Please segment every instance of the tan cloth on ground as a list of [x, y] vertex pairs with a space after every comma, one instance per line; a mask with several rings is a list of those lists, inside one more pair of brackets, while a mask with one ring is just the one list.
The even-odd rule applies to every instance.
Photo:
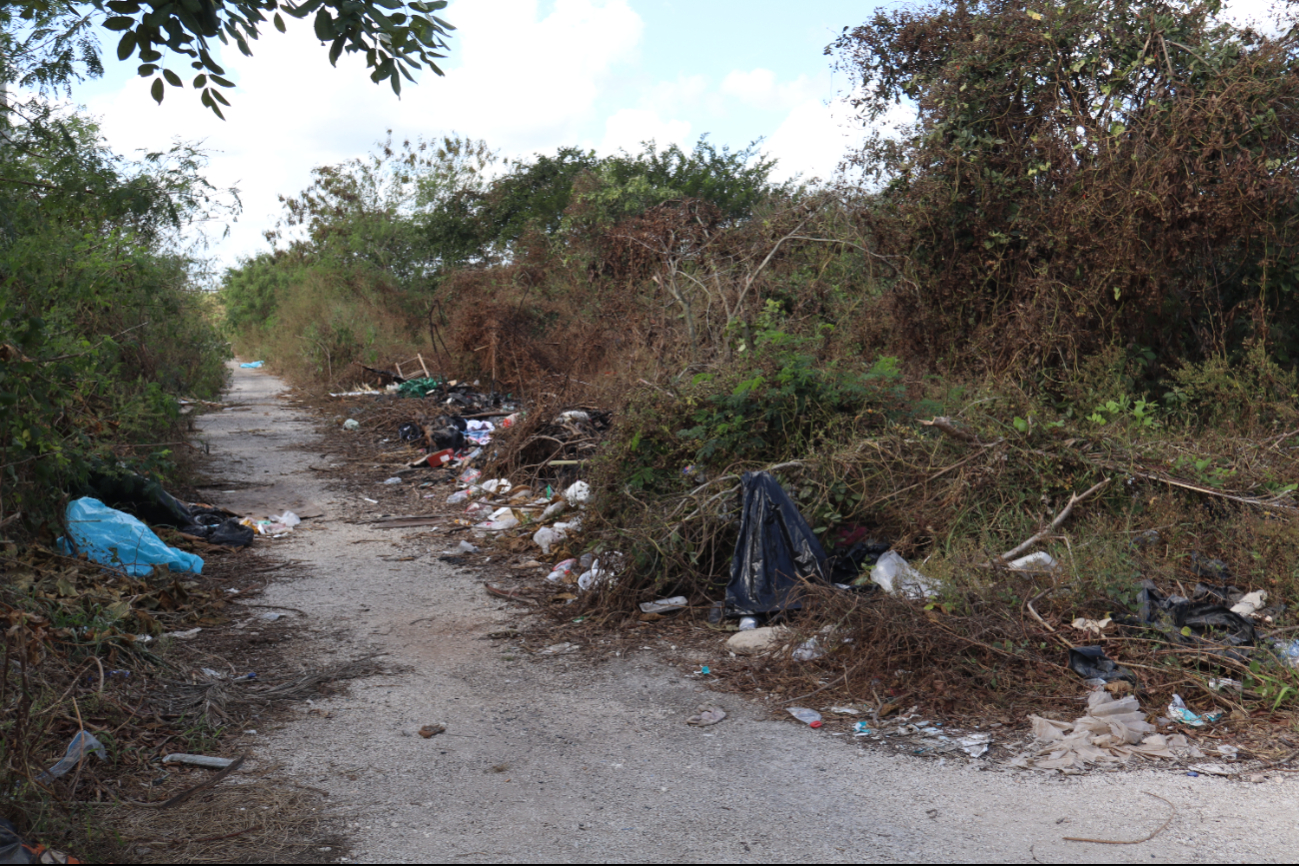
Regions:
[[1146, 722], [1135, 696], [1116, 700], [1106, 691], [1094, 691], [1088, 697], [1088, 714], [1071, 723], [1030, 716], [1036, 741], [1029, 750], [1008, 762], [1011, 767], [1047, 770], [1084, 769], [1087, 764], [1118, 764], [1138, 757], [1175, 759], [1202, 756], [1201, 752], [1181, 734], [1167, 736], [1154, 733], [1154, 726]]

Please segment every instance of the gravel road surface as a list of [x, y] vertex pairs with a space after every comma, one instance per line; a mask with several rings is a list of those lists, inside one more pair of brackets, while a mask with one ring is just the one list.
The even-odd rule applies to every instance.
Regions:
[[[306, 562], [308, 577], [272, 583], [261, 601], [303, 610], [293, 621], [313, 638], [321, 659], [347, 659], [372, 651], [388, 653], [395, 673], [354, 681], [347, 692], [256, 738], [259, 758], [281, 762], [295, 781], [324, 790], [348, 820], [353, 862], [763, 862], [776, 861], [1077, 862], [1294, 861], [1299, 850], [1298, 788], [1282, 773], [1256, 784], [1156, 770], [1063, 777], [1008, 771], [979, 762], [943, 762], [896, 756], [789, 722], [771, 720], [766, 707], [734, 695], [709, 695], [699, 682], [641, 652], [593, 665], [579, 656], [529, 657], [486, 635], [521, 622], [521, 608], [487, 596], [479, 578], [437, 558], [449, 545], [440, 540], [401, 545], [402, 537], [422, 530], [378, 530], [352, 521], [366, 504], [330, 485], [309, 466], [327, 461], [316, 418], [283, 402], [284, 382], [258, 371], [236, 369], [228, 409], [200, 419], [219, 476], [240, 490], [213, 496], [235, 510], [283, 510], [321, 514], [273, 546], [277, 554]], [[696, 730], [683, 722], [704, 701], [721, 704], [731, 716], [716, 727]], [[1136, 840], [1159, 828], [1172, 813], [1167, 829], [1141, 845], [1110, 845], [1062, 841], [1064, 836]], [[425, 724], [445, 724], [447, 733], [424, 740], [416, 732]], [[376, 486], [390, 474], [376, 468]]]

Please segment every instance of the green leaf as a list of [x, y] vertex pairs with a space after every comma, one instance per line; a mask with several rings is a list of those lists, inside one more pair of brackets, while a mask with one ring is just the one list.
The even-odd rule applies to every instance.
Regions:
[[114, 31], [122, 31], [130, 29], [134, 27], [136, 22], [133, 18], [122, 16], [116, 16], [105, 19], [103, 25], [106, 29]]
[[314, 30], [317, 37], [322, 41], [331, 41], [335, 39], [336, 35], [333, 24], [333, 20], [329, 12], [322, 7], [317, 14], [314, 23]]
[[207, 83], [207, 74], [198, 74], [193, 80], [192, 87], [196, 89], [200, 89], [205, 87]]
[[142, 77], [147, 77], [153, 75], [156, 71], [158, 67], [154, 64], [147, 63], [145, 64], [141, 64], [138, 68], [138, 74]]
[[183, 87], [183, 82], [175, 72], [164, 68], [162, 73], [168, 83], [175, 87]]
[[340, 37], [333, 41], [328, 54], [331, 65], [335, 65], [343, 50], [345, 43], [344, 37]]
[[123, 35], [117, 46], [117, 56], [119, 60], [124, 61], [128, 60], [135, 51], [137, 44], [136, 34], [132, 30], [127, 30]]
[[280, 14], [278, 12], [273, 15], [273, 21], [274, 25], [279, 32], [284, 33], [286, 32], [286, 26]]
[[164, 96], [164, 88], [162, 78], [155, 78], [150, 90], [152, 98], [159, 104], [162, 103]]
[[210, 77], [213, 82], [223, 87], [232, 88], [235, 86], [233, 82], [217, 74], [212, 74]]
[[140, 4], [134, 0], [111, 0], [106, 5], [112, 11], [127, 15], [132, 15], [140, 12]]

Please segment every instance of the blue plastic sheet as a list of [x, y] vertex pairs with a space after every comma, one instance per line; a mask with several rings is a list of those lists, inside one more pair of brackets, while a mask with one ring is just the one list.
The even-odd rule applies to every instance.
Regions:
[[85, 497], [69, 503], [66, 514], [72, 544], [65, 537], [58, 540], [59, 548], [66, 553], [84, 553], [94, 562], [121, 569], [134, 576], [147, 576], [158, 564], [166, 564], [171, 571], [202, 573], [203, 558], [166, 545], [154, 532], [133, 516], [109, 507], [95, 498]]
[[240, 364], [240, 368], [253, 369], [259, 369], [263, 366], [264, 362], [259, 360], [254, 362], [245, 362]]

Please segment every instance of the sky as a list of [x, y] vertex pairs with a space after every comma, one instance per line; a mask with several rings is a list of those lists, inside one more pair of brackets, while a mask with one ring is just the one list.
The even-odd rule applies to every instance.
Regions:
[[[122, 153], [163, 149], [176, 139], [202, 143], [211, 156], [206, 176], [216, 186], [238, 188], [244, 210], [225, 235], [211, 234], [209, 252], [221, 268], [269, 247], [261, 235], [281, 214], [277, 196], [295, 194], [308, 186], [312, 167], [338, 163], [367, 152], [391, 129], [396, 140], [456, 133], [483, 140], [506, 157], [523, 157], [573, 144], [608, 154], [649, 140], [690, 146], [704, 133], [716, 144], [740, 148], [761, 137], [763, 149], [778, 161], [775, 177], [829, 178], [846, 150], [865, 136], [841, 101], [847, 78], [834, 74], [824, 48], [846, 27], [866, 22], [878, 4], [901, 1], [804, 0], [796, 4], [757, 0], [453, 0], [441, 17], [456, 25], [442, 77], [426, 73], [398, 99], [387, 84], [372, 84], [360, 58], [344, 55], [333, 69], [309, 24], [290, 19], [287, 35], [268, 26], [248, 58], [231, 49], [217, 54], [235, 84], [224, 122], [200, 105], [196, 92], [169, 88], [162, 107], [154, 103], [133, 64], [117, 64], [109, 47], [104, 78], [78, 85], [72, 97], [100, 119], [107, 142]], [[1270, 0], [1229, 0], [1229, 14], [1253, 19]]]
[[714, 143], [740, 148], [762, 137], [764, 151], [778, 159], [777, 180], [792, 176], [829, 178], [854, 136], [839, 96], [846, 79], [833, 73], [824, 49], [845, 27], [865, 22], [874, 6], [842, 0], [691, 2], [680, 0], [454, 0], [441, 16], [456, 26], [442, 78], [426, 73], [398, 99], [387, 84], [372, 84], [359, 58], [344, 56], [333, 69], [308, 23], [290, 20], [287, 35], [268, 27], [249, 58], [230, 48], [218, 57], [236, 84], [223, 122], [201, 106], [195, 92], [169, 88], [162, 107], [155, 104], [133, 64], [108, 63], [105, 77], [76, 87], [72, 98], [100, 119], [107, 142], [122, 153], [163, 149], [176, 139], [200, 142], [210, 152], [208, 179], [219, 187], [238, 187], [244, 210], [225, 238], [213, 237], [210, 252], [225, 266], [268, 247], [261, 235], [279, 216], [278, 195], [293, 195], [309, 185], [311, 168], [364, 154], [391, 129], [398, 140], [453, 132], [485, 140], [505, 156], [522, 157], [574, 144], [608, 154], [650, 139], [689, 147], [704, 133]]

